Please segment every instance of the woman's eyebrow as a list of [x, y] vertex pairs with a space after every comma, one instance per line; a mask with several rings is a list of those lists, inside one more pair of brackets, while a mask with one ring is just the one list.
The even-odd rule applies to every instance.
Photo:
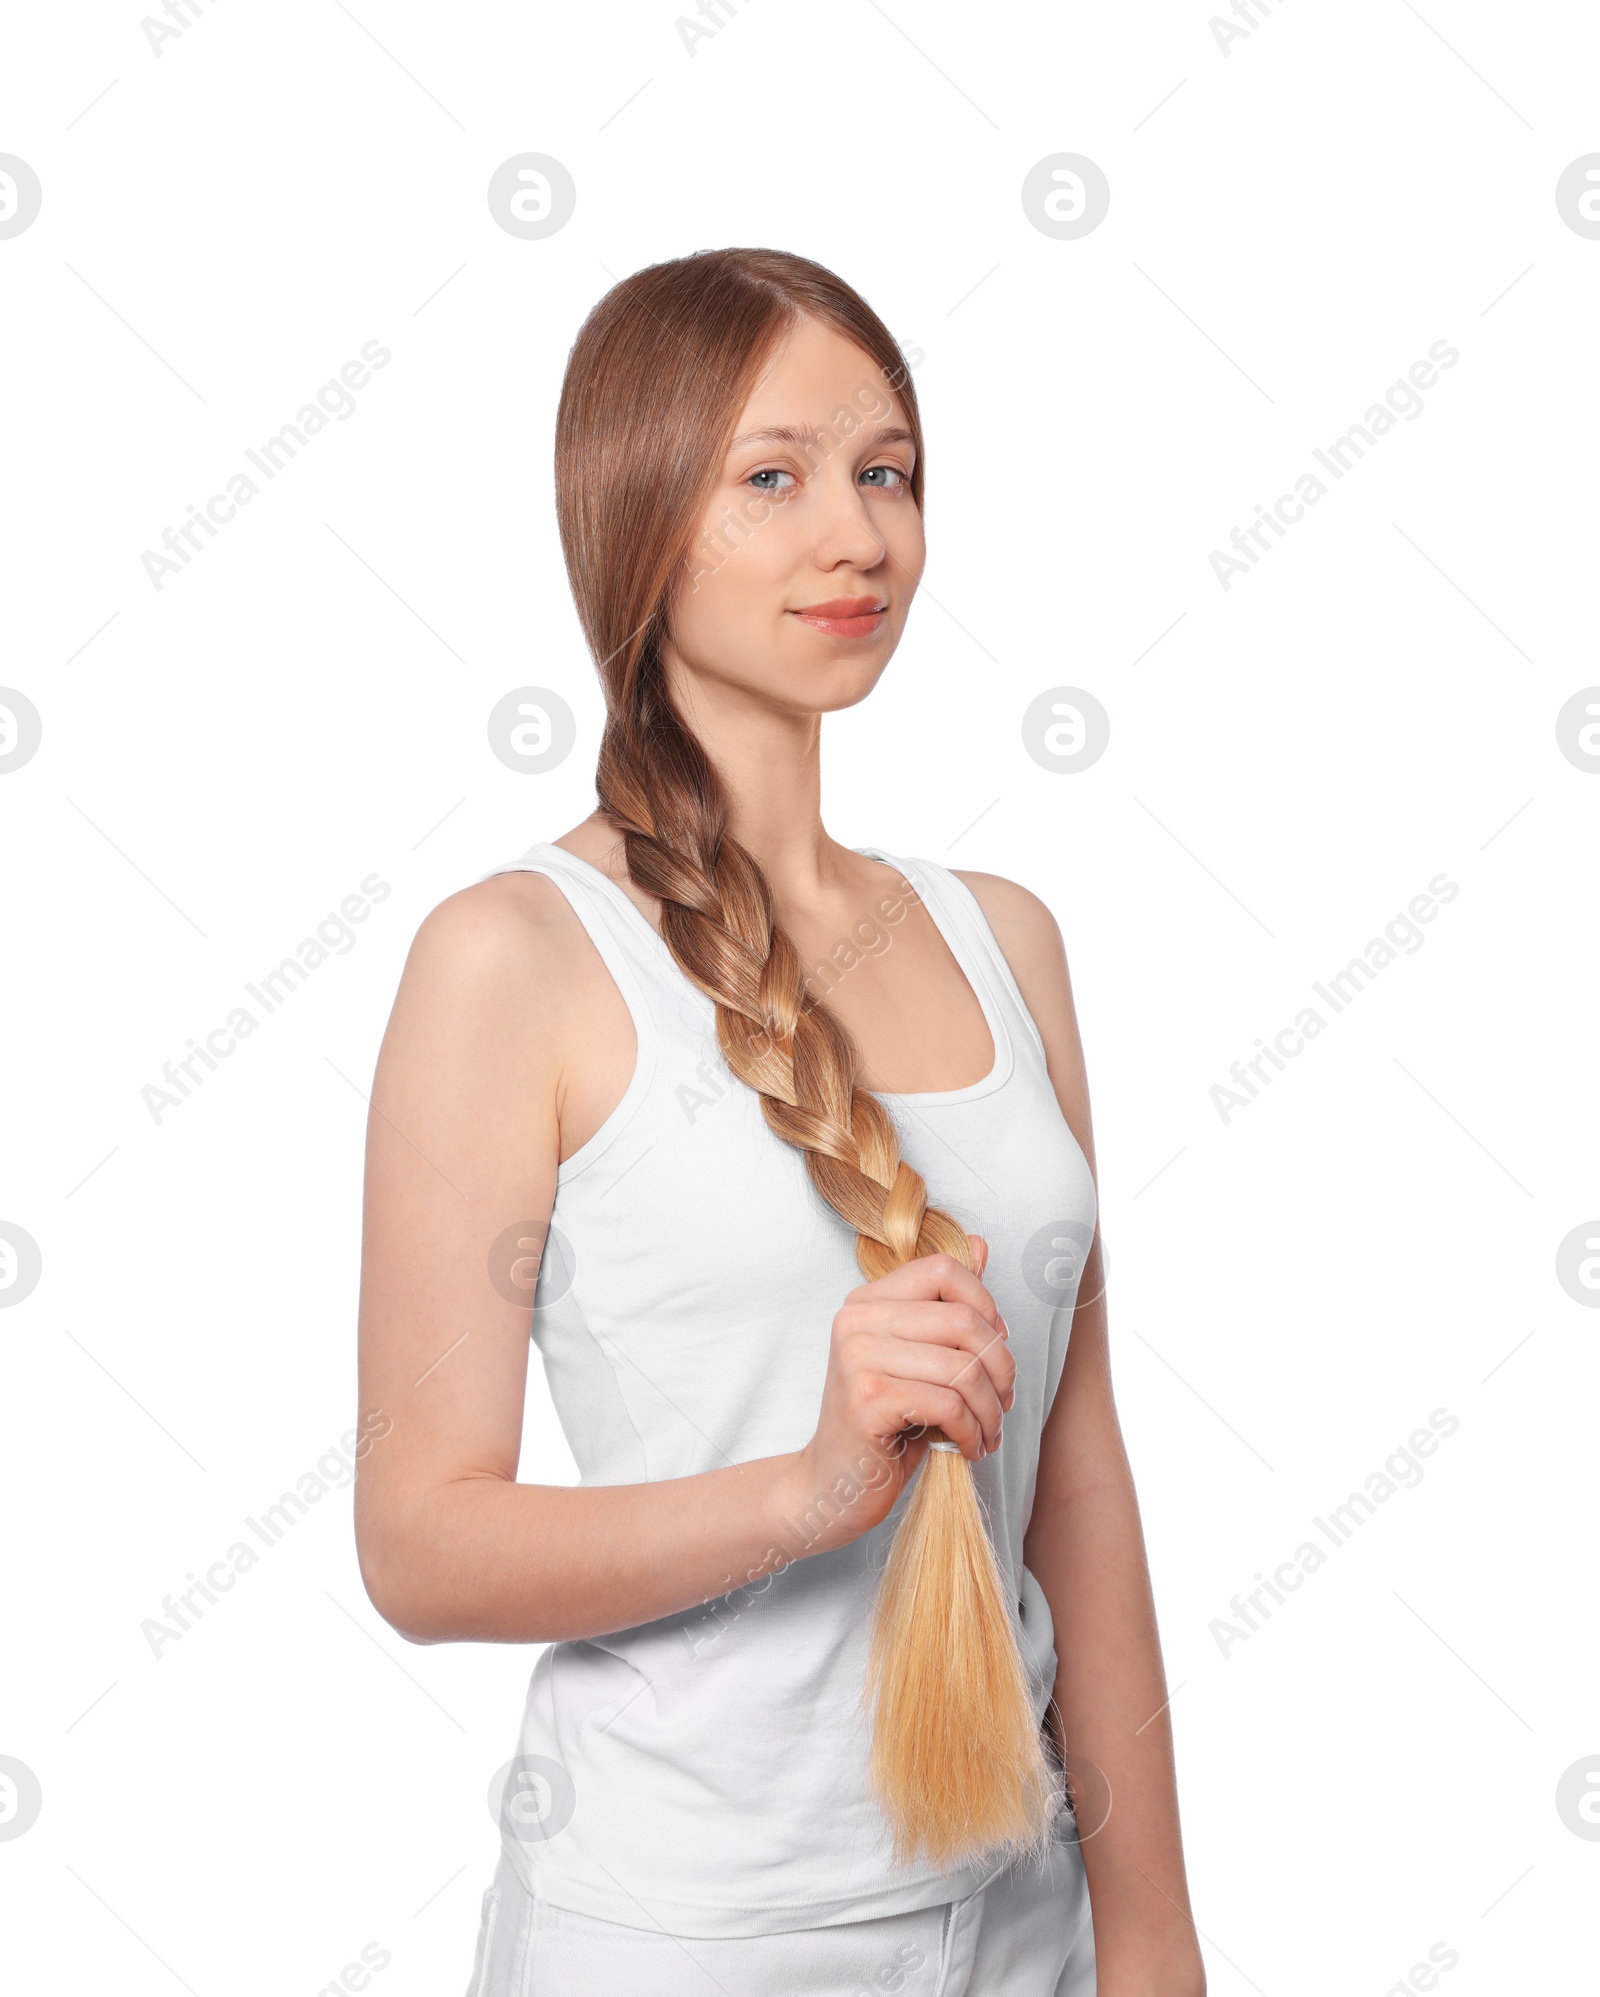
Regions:
[[[802, 426], [780, 425], [755, 430], [734, 439], [729, 452], [756, 442], [773, 442], [790, 444], [802, 449], [812, 448], [819, 440], [824, 426], [809, 430]], [[874, 447], [894, 442], [916, 443], [912, 433], [902, 427], [880, 428], [869, 440]]]

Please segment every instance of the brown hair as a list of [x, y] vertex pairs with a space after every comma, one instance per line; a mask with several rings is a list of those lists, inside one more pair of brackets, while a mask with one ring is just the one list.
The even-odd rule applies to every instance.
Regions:
[[[857, 1261], [869, 1280], [938, 1251], [973, 1267], [966, 1229], [929, 1201], [924, 1178], [901, 1157], [896, 1129], [882, 1102], [859, 1082], [854, 1040], [830, 1008], [807, 993], [799, 951], [774, 919], [769, 885], [758, 862], [730, 833], [727, 795], [713, 764], [671, 701], [660, 653], [678, 591], [691, 581], [691, 550], [745, 403], [775, 350], [803, 317], [831, 325], [877, 363], [885, 390], [897, 394], [916, 445], [911, 492], [921, 511], [925, 461], [916, 395], [896, 341], [862, 298], [823, 265], [773, 249], [722, 249], [649, 266], [613, 286], [587, 318], [571, 351], [556, 418], [556, 514], [578, 614], [601, 675], [608, 711], [595, 776], [600, 813], [621, 832], [630, 878], [661, 901], [661, 934], [683, 972], [714, 1001], [718, 1043], [732, 1073], [758, 1093], [768, 1127], [803, 1153], [812, 1184], [857, 1234]], [[880, 1593], [868, 1678], [878, 1694], [873, 1765], [902, 1849], [951, 1858], [973, 1845], [1036, 1843], [1047, 1807], [1038, 1741], [1001, 1584], [965, 1459], [943, 1450], [926, 1457]], [[973, 1639], [951, 1648], [952, 1627]]]
[[715, 1003], [718, 1039], [731, 1071], [760, 1094], [768, 1126], [804, 1152], [812, 1183], [858, 1234], [858, 1261], [870, 1280], [919, 1255], [943, 1251], [970, 1262], [964, 1229], [928, 1202], [924, 1180], [901, 1160], [893, 1124], [877, 1098], [856, 1083], [857, 1055], [847, 1030], [827, 1006], [809, 1000], [798, 952], [773, 918], [769, 888], [758, 862], [729, 832], [727, 795], [714, 766], [670, 699], [659, 654], [675, 592], [690, 579], [690, 550], [746, 400], [773, 352], [803, 315], [831, 324], [866, 352], [898, 395], [916, 443], [911, 492], [921, 509], [925, 461], [916, 396], [896, 342], [864, 301], [829, 270], [803, 257], [772, 250], [728, 248], [651, 266], [618, 283], [591, 312], [571, 351], [556, 420], [557, 517], [578, 614], [599, 667], [608, 709], [595, 780], [600, 811], [623, 835], [629, 877], [661, 901], [661, 933], [682, 969]]

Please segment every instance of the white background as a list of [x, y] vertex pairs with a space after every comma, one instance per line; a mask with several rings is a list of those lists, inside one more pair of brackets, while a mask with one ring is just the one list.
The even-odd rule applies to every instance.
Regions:
[[[1144, 1508], [1173, 1702], [1193, 1899], [1216, 1997], [1380, 1997], [1444, 1941], [1449, 1995], [1596, 1988], [1584, 1933], [1600, 1852], [1559, 1818], [1557, 1779], [1600, 1749], [1591, 1546], [1598, 1318], [1557, 1283], [1557, 1244], [1595, 1216], [1595, 820], [1600, 784], [1558, 751], [1557, 710], [1593, 683], [1596, 242], [1562, 223], [1556, 177], [1600, 144], [1593, 14], [1452, 0], [1282, 6], [1222, 50], [1202, 4], [1069, 10], [753, 1], [688, 54], [668, 4], [557, 8], [205, 4], [156, 55], [133, 5], [16, 10], [0, 98], [0, 139], [43, 183], [40, 219], [1, 247], [9, 683], [41, 710], [43, 747], [0, 785], [9, 986], [1, 1215], [40, 1243], [40, 1285], [0, 1319], [7, 1612], [0, 1741], [43, 1785], [38, 1823], [0, 1848], [6, 1960], [18, 1989], [309, 1997], [376, 1941], [383, 1997], [463, 1990], [497, 1842], [485, 1791], [513, 1748], [531, 1650], [404, 1644], [365, 1602], [344, 1491], [332, 1493], [159, 1658], [140, 1628], [352, 1426], [363, 1102], [413, 930], [438, 900], [587, 814], [602, 704], [564, 583], [551, 500], [552, 421], [568, 345], [614, 278], [696, 248], [747, 243], [803, 251], [855, 283], [910, 350], [927, 427], [929, 570], [901, 650], [871, 701], [827, 726], [825, 820], [836, 838], [1018, 878], [1050, 901], [1065, 934], [1090, 1067], [1120, 1405]], [[393, 356], [328, 430], [158, 591], [140, 560], [371, 339]], [[374, 871], [393, 893], [252, 1040], [157, 1123], [140, 1094]], [[1461, 358], [1326, 498], [1225, 591], [1208, 559], [1441, 339]], [[1442, 870], [1460, 894], [1259, 1098], [1224, 1121], [1209, 1095]], [[1440, 1407], [1460, 1428], [1299, 1592], [1224, 1657], [1210, 1626]], [[488, 753], [489, 708], [527, 683], [558, 689], [578, 715], [577, 749], [552, 775], [514, 774]], [[522, 151], [554, 154], [577, 181], [573, 221], [532, 243], [497, 228], [484, 195], [493, 168]], [[1110, 750], [1080, 774], [1045, 771], [1022, 748], [1022, 711], [1053, 686], [1088, 688], [1111, 714]], [[1023, 213], [1024, 174], [1062, 150], [1098, 161], [1112, 186], [1108, 219], [1081, 241], [1051, 239]], [[573, 1475], [534, 1366], [523, 1475]]]

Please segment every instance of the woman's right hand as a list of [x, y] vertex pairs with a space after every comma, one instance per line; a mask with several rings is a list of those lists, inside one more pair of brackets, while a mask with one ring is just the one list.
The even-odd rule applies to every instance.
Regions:
[[1001, 1445], [1003, 1413], [1014, 1404], [1015, 1366], [1004, 1320], [980, 1276], [988, 1255], [983, 1237], [969, 1235], [977, 1267], [970, 1271], [945, 1253], [921, 1257], [848, 1293], [833, 1322], [828, 1365], [816, 1433], [796, 1458], [786, 1520], [808, 1554], [847, 1543], [879, 1524], [921, 1463], [933, 1439], [924, 1430], [939, 1429], [972, 1462]]

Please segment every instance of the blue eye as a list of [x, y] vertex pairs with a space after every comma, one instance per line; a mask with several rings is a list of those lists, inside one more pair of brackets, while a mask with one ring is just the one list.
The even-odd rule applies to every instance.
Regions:
[[[766, 468], [753, 473], [747, 478], [746, 483], [752, 483], [757, 480], [787, 477], [793, 478], [794, 474], [778, 468]], [[764, 492], [774, 492], [781, 489], [770, 485], [760, 485], [757, 489]]]
[[[901, 480], [903, 488], [909, 488], [909, 476], [898, 467], [890, 465], [881, 465], [870, 468], [862, 475], [864, 479], [875, 474], [889, 474]], [[890, 491], [898, 488], [884, 485], [875, 489]]]

